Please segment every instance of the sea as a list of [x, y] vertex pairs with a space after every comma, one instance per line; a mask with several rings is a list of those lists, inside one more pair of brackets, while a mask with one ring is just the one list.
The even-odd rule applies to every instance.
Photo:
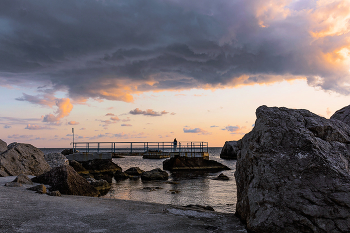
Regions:
[[[209, 159], [217, 161], [229, 167], [231, 170], [216, 172], [182, 172], [172, 173], [168, 171], [169, 177], [169, 181], [141, 181], [141, 179], [130, 179], [116, 182], [114, 179], [110, 190], [103, 198], [130, 200], [154, 203], [177, 205], [183, 206], [190, 205], [200, 205], [213, 207], [215, 211], [226, 213], [234, 213], [237, 197], [236, 185], [234, 175], [236, 164], [236, 160], [225, 160], [220, 158], [221, 147], [209, 147]], [[113, 162], [120, 166], [124, 171], [131, 167], [138, 167], [144, 171], [148, 171], [157, 168], [163, 168], [162, 163], [165, 159], [143, 159], [142, 156], [126, 156], [123, 158], [113, 158]], [[52, 152], [61, 152], [64, 148], [41, 148], [44, 154]], [[229, 181], [216, 180], [214, 179], [221, 173], [229, 177]]]

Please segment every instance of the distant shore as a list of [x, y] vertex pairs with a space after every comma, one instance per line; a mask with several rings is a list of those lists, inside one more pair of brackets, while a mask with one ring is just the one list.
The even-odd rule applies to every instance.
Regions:
[[3, 185], [16, 179], [12, 176], [10, 177], [0, 177], [0, 212], [2, 217], [1, 222], [1, 231], [8, 232], [210, 232], [214, 231], [225, 232], [246, 232], [245, 228], [233, 214], [228, 214], [209, 211], [196, 211], [184, 208], [169, 205], [112, 199], [64, 195], [61, 197], [55, 197], [44, 194], [40, 194], [25, 189], [31, 185], [24, 185], [21, 187], [7, 187]]

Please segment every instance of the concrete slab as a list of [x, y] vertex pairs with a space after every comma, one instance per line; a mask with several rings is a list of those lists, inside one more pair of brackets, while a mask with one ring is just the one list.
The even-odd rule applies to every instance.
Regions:
[[208, 211], [196, 211], [176, 206], [111, 199], [63, 195], [62, 197], [49, 196], [45, 194], [39, 194], [25, 189], [32, 185], [24, 185], [21, 187], [5, 187], [4, 183], [13, 181], [16, 177], [0, 177], [0, 232], [4, 232], [8, 233], [15, 232], [93, 232], [177, 232], [247, 232], [244, 227], [240, 222], [233, 214], [227, 214]]
[[95, 152], [91, 153], [79, 152], [78, 153], [70, 154], [65, 157], [69, 160], [74, 160], [79, 162], [90, 161], [96, 159], [112, 159], [112, 154], [110, 153], [99, 153]]

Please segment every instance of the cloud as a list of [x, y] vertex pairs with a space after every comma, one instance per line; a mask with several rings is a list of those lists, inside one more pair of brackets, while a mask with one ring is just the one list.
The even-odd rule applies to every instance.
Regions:
[[28, 124], [26, 128], [24, 129], [35, 130], [39, 130], [52, 129], [51, 127], [47, 126], [42, 126], [38, 125]]
[[104, 116], [114, 116], [114, 114], [112, 113], [108, 113]]
[[24, 135], [14, 134], [12, 135], [8, 135], [8, 138], [15, 139], [29, 139], [33, 137], [33, 135]]
[[121, 124], [121, 126], [133, 126], [130, 124]]
[[126, 119], [122, 119], [122, 122], [126, 122], [131, 121], [131, 120], [128, 116]]
[[218, 127], [220, 126], [213, 125], [209, 127], [212, 127], [210, 128]]
[[68, 124], [71, 125], [78, 125], [79, 123], [80, 122], [73, 121], [69, 121]]
[[68, 98], [62, 98], [60, 99], [56, 99], [55, 103], [58, 108], [56, 112], [55, 111], [56, 116], [52, 114], [45, 115], [43, 119], [43, 122], [51, 122], [49, 123], [59, 122], [60, 120], [61, 119], [69, 115], [69, 114], [73, 108], [73, 106], [70, 102], [70, 99]]
[[86, 130], [86, 128], [80, 128], [80, 130]]
[[[210, 0], [196, 1], [166, 1], [150, 0], [145, 3], [127, 0], [115, 1], [88, 1], [83, 4], [78, 0], [52, 2], [37, 0], [25, 1], [13, 0], [2, 2], [1, 32], [0, 77], [2, 85], [41, 85], [41, 92], [47, 89], [67, 91], [70, 99], [85, 99], [90, 98], [115, 100], [133, 102], [133, 94], [147, 91], [178, 90], [197, 88], [219, 88], [269, 83], [302, 78], [307, 79], [310, 86], [314, 86], [344, 94], [350, 94], [348, 86], [350, 57], [349, 52], [349, 33], [350, 5], [349, 1], [284, 1], [272, 0], [262, 1], [224, 0], [219, 2]], [[55, 106], [53, 99], [37, 99], [32, 96], [25, 95], [18, 99], [49, 106]]]
[[133, 115], [138, 115], [155, 116], [161, 116], [168, 113], [164, 110], [161, 112], [157, 112], [151, 109], [147, 109], [146, 111], [143, 111], [138, 108], [135, 109], [130, 111], [129, 113]]
[[9, 125], [5, 125], [4, 124], [3, 128], [7, 129], [12, 127]]
[[27, 101], [31, 103], [40, 105], [44, 106], [53, 107], [55, 104], [56, 106], [56, 99], [53, 95], [49, 94], [40, 95], [36, 96], [25, 94], [27, 93], [22, 93], [23, 95], [22, 97], [16, 98], [16, 100], [21, 101]]
[[229, 125], [227, 126], [221, 130], [225, 130], [231, 132], [231, 134], [245, 134], [242, 131], [246, 128], [245, 126], [241, 127], [237, 125], [235, 126], [231, 126]]
[[113, 121], [119, 121], [120, 119], [116, 116], [109, 118]]
[[210, 135], [211, 133], [207, 131], [200, 128], [192, 128], [194, 129], [190, 128], [183, 128], [183, 132], [186, 133], [195, 133], [205, 135]]

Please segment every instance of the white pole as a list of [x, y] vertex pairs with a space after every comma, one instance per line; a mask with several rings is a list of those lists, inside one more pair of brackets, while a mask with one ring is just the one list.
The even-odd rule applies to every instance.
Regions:
[[75, 152], [74, 147], [74, 128], [72, 128], [73, 138], [73, 154]]

